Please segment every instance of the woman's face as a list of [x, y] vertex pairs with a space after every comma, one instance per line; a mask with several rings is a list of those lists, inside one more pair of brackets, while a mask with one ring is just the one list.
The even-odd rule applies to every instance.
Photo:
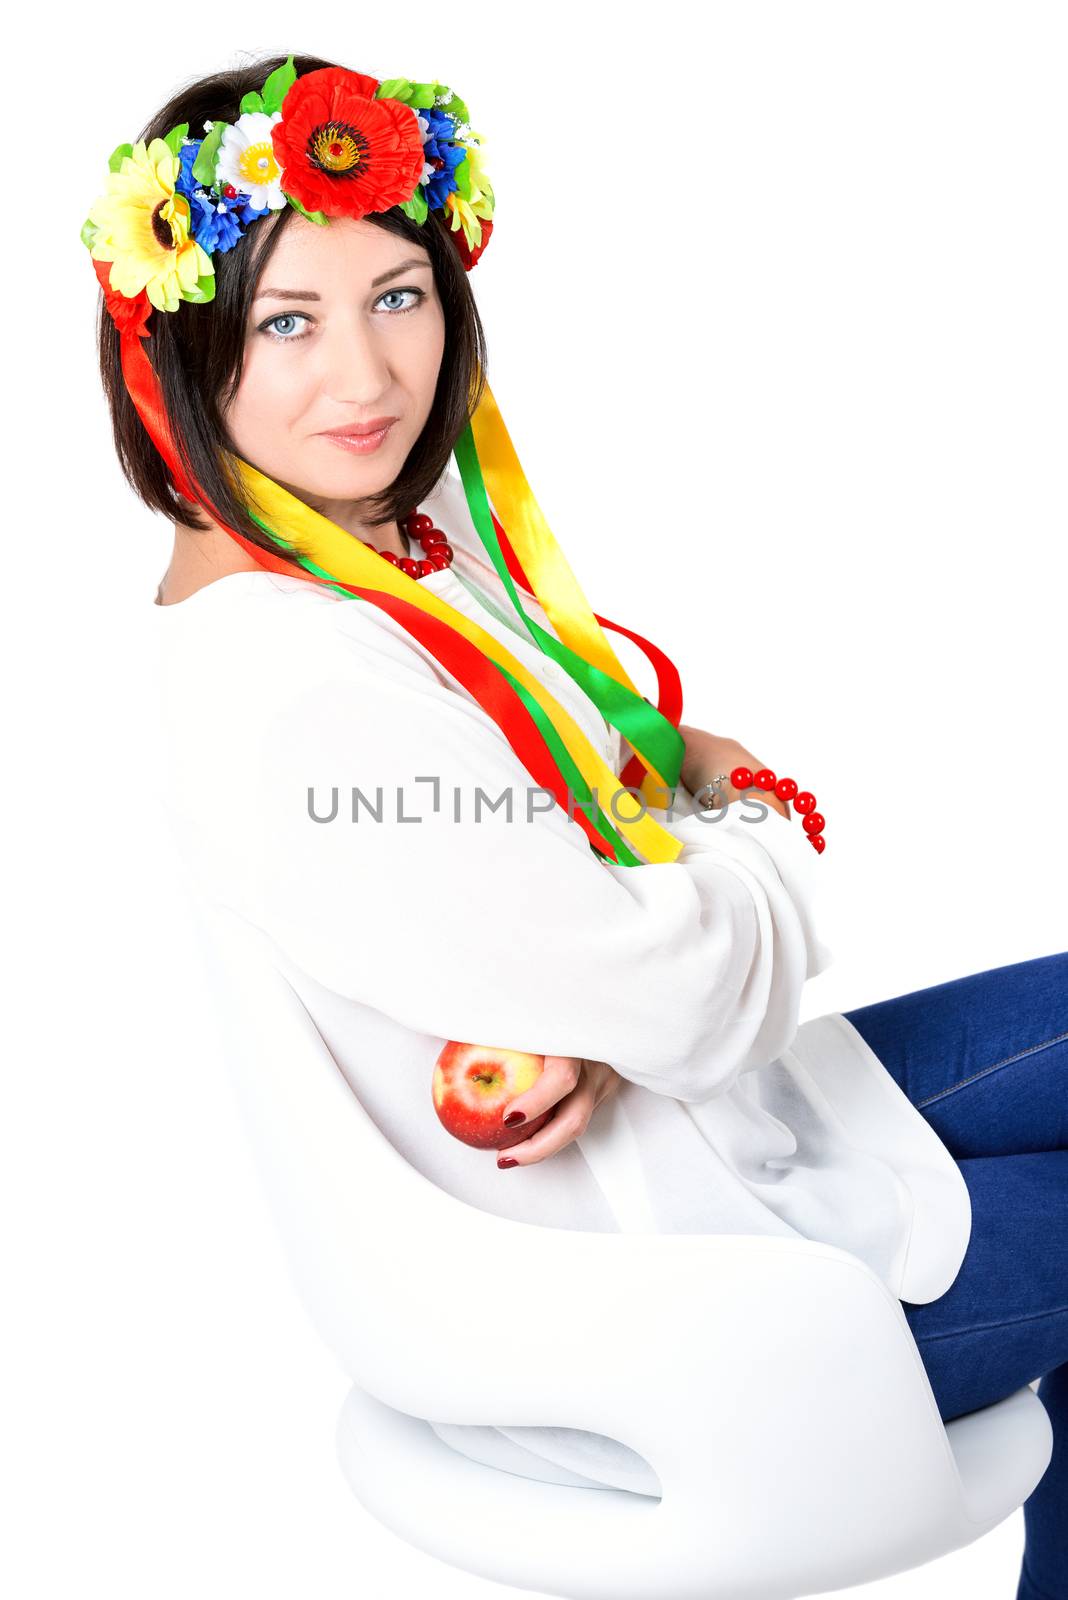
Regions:
[[[244, 364], [239, 389], [225, 416], [235, 451], [241, 458], [309, 502], [353, 501], [383, 490], [395, 480], [431, 412], [444, 346], [444, 317], [427, 251], [365, 221], [340, 218], [319, 226], [298, 215], [291, 219], [260, 277], [247, 326]], [[397, 417], [379, 447], [369, 453], [351, 453], [324, 436], [324, 431], [363, 424], [382, 417]]]

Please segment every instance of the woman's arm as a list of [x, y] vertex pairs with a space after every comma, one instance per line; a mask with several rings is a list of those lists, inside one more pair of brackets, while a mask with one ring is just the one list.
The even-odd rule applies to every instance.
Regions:
[[[680, 774], [682, 784], [692, 798], [718, 775], [727, 774], [726, 781], [718, 786], [716, 805], [734, 803], [743, 793], [731, 783], [729, 775], [737, 766], [745, 766], [754, 774], [766, 766], [736, 740], [723, 736], [718, 736], [692, 726], [680, 724], [679, 731], [685, 742], [685, 755]], [[786, 803], [772, 792], [759, 790], [759, 798], [790, 821], [790, 814]]]
[[[792, 855], [812, 852], [803, 835], [769, 814], [759, 827], [737, 820], [737, 806], [710, 826], [688, 817], [672, 825], [694, 839], [675, 862], [626, 867], [597, 859], [579, 825], [535, 786], [494, 721], [476, 704], [418, 663], [409, 666], [382, 648], [378, 623], [346, 617], [347, 672], [277, 707], [241, 825], [253, 858], [249, 914], [297, 964], [323, 985], [433, 1036], [607, 1062], [622, 1076], [672, 1097], [696, 1102], [725, 1091], [740, 1073], [773, 1060], [796, 1033], [802, 988], [816, 954], [807, 911], [797, 901], [805, 866]], [[313, 821], [308, 812], [308, 788], [327, 809], [335, 785], [340, 799], [335, 821]], [[354, 822], [350, 802], [353, 787], [381, 807], [378, 821], [360, 804]], [[777, 867], [776, 854], [791, 858], [792, 893]], [[485, 804], [512, 795], [512, 814]]]

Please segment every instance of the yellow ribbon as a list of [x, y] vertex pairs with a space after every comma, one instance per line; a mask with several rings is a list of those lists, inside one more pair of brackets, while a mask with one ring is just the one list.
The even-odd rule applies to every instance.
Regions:
[[[597, 802], [634, 851], [653, 864], [674, 861], [683, 848], [681, 841], [649, 815], [635, 815], [642, 803], [627, 791], [568, 712], [494, 635], [375, 553], [354, 537], [240, 458], [230, 457], [248, 503], [276, 532], [297, 545], [301, 553], [340, 582], [395, 595], [447, 623], [514, 676], [542, 707], [588, 785], [597, 790]], [[662, 793], [656, 804], [665, 805], [667, 796]]]
[[[479, 464], [490, 500], [538, 600], [563, 644], [640, 697], [640, 692], [625, 669], [596, 618], [560, 546], [551, 531], [526, 477], [488, 381], [470, 421]], [[662, 774], [638, 751], [634, 752], [647, 768], [640, 787], [647, 804], [664, 806], [669, 788]]]

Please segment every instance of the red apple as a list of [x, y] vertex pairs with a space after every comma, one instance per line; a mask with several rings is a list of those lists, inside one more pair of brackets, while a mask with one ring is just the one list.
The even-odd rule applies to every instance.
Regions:
[[502, 1117], [510, 1101], [534, 1085], [544, 1068], [544, 1056], [450, 1040], [442, 1049], [435, 1064], [432, 1086], [432, 1099], [442, 1125], [454, 1137], [472, 1147], [501, 1149], [526, 1139], [550, 1119], [555, 1107], [514, 1128], [505, 1128]]

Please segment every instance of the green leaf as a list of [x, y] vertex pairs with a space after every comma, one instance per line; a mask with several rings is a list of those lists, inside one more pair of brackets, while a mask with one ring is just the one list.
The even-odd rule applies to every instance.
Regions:
[[182, 298], [195, 303], [207, 303], [213, 300], [215, 296], [215, 285], [216, 281], [214, 271], [210, 273], [200, 277], [193, 288], [184, 292]]
[[412, 87], [410, 80], [402, 78], [381, 81], [374, 97], [380, 99], [387, 98], [395, 99], [407, 104]]
[[411, 85], [411, 91], [406, 102], [415, 109], [425, 109], [434, 106], [439, 87], [433, 83], [417, 83]]
[[215, 182], [215, 164], [223, 135], [229, 124], [217, 120], [202, 142], [197, 157], [191, 169], [194, 179], [205, 188], [211, 188]]
[[175, 156], [180, 158], [183, 139], [188, 135], [189, 123], [183, 123], [172, 128], [164, 137], [164, 142]]
[[109, 170], [113, 172], [118, 172], [121, 168], [121, 164], [124, 157], [132, 156], [132, 144], [126, 143], [120, 145], [114, 150], [109, 158]]
[[471, 197], [471, 171], [469, 161], [465, 153], [464, 159], [453, 170], [453, 176], [455, 180], [457, 189], [462, 198], [469, 201]]
[[315, 223], [322, 225], [327, 223], [328, 219], [323, 211], [310, 212], [293, 196], [286, 194], [285, 198], [299, 213]]
[[414, 109], [421, 110], [434, 107], [439, 95], [451, 93], [447, 85], [436, 82], [416, 82], [403, 78], [383, 80], [376, 92], [375, 98], [391, 98], [407, 104]]
[[262, 109], [269, 115], [281, 110], [282, 102], [288, 89], [297, 78], [292, 53], [285, 63], [269, 75], [263, 86], [262, 93]]
[[423, 186], [417, 184], [415, 191], [408, 201], [402, 202], [400, 207], [410, 219], [419, 224], [425, 222], [428, 212], [428, 204]]
[[263, 99], [258, 91], [249, 91], [242, 97], [239, 107], [239, 114], [243, 115], [250, 112], [262, 112], [264, 108]]
[[82, 227], [80, 238], [87, 248], [91, 248], [99, 231], [98, 227], [91, 219], [87, 218]]
[[464, 123], [468, 122], [468, 109], [466, 104], [458, 95], [453, 92], [450, 98], [439, 109], [454, 118], [459, 122]]

